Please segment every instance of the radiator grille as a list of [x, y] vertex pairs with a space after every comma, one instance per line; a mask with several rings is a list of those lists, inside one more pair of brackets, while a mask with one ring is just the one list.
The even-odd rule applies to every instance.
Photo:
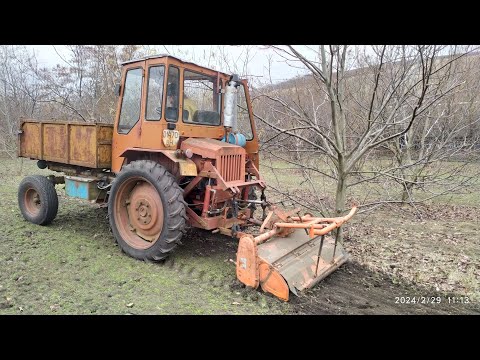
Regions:
[[245, 171], [245, 158], [244, 154], [233, 154], [229, 155], [222, 155], [219, 157], [217, 167], [221, 175], [226, 182], [236, 181], [240, 180], [244, 181], [246, 179], [243, 179]]

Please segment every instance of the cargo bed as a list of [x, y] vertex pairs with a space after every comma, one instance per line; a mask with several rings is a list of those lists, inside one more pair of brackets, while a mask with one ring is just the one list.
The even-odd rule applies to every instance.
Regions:
[[19, 133], [19, 156], [32, 159], [44, 160], [50, 162], [80, 166], [93, 169], [111, 169], [111, 161], [113, 125], [101, 123], [90, 123], [50, 121], [26, 120], [21, 123], [21, 127]]

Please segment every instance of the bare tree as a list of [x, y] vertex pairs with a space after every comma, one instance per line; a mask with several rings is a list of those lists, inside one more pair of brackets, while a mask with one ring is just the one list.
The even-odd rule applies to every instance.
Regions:
[[[359, 182], [355, 179], [349, 184], [353, 174], [357, 173], [367, 157], [383, 145], [398, 139], [408, 133], [420, 118], [425, 116], [430, 109], [448, 94], [453, 92], [462, 84], [462, 79], [456, 76], [451, 66], [469, 50], [443, 46], [374, 46], [368, 47], [322, 46], [317, 49], [308, 49], [308, 53], [314, 54], [314, 58], [292, 46], [273, 46], [276, 51], [294, 66], [300, 66], [308, 69], [309, 75], [283, 84], [263, 88], [259, 96], [264, 99], [263, 113], [256, 116], [275, 134], [265, 141], [263, 149], [297, 169], [301, 169], [304, 178], [315, 190], [315, 182], [311, 179], [316, 175], [323, 175], [334, 180], [336, 184], [334, 212], [339, 215], [345, 209], [348, 186]], [[319, 210], [325, 210], [318, 203], [321, 199], [313, 197], [307, 204]], [[294, 153], [296, 157], [287, 157], [287, 153]], [[441, 55], [444, 61], [437, 61]], [[297, 200], [294, 194], [290, 199]]]
[[37, 110], [42, 97], [41, 87], [30, 69], [39, 67], [34, 55], [29, 54], [26, 48], [22, 46], [2, 45], [0, 47], [0, 150], [13, 157], [16, 152], [16, 139], [18, 126], [18, 122], [21, 117], [31, 117]]
[[119, 82], [121, 73], [120, 63], [143, 55], [142, 47], [138, 45], [127, 45], [123, 46], [115, 45], [71, 45], [66, 47], [69, 51], [67, 56], [59, 55], [62, 62], [51, 69], [38, 69], [34, 71], [37, 80], [41, 83], [45, 96], [43, 100], [45, 110], [44, 115], [50, 118], [63, 119], [76, 119], [87, 121], [112, 122], [114, 117], [116, 101], [114, 90], [115, 84]]
[[[468, 173], [469, 166], [479, 153], [478, 147], [480, 134], [478, 127], [480, 120], [480, 110], [478, 104], [480, 78], [478, 70], [478, 54], [464, 58], [449, 66], [448, 71], [455, 71], [456, 77], [462, 81], [460, 86], [422, 114], [406, 133], [394, 141], [389, 141], [381, 146], [386, 149], [392, 154], [392, 161], [382, 168], [359, 171], [359, 176], [368, 175], [359, 182], [374, 180], [378, 178], [387, 178], [398, 184], [402, 188], [400, 201], [412, 203], [422, 199], [417, 199], [413, 190], [421, 190], [430, 198], [460, 189], [471, 183], [474, 178], [475, 173]], [[463, 70], [451, 69], [453, 65], [464, 68]]]

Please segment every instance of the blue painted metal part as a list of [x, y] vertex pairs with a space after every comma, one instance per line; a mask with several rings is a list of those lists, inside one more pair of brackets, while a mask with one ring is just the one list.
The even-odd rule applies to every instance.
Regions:
[[83, 179], [75, 177], [71, 177], [67, 176], [65, 179], [65, 186], [66, 196], [73, 197], [88, 200], [96, 199], [95, 198], [98, 192], [96, 188], [95, 183], [90, 179]]
[[[238, 133], [236, 134], [230, 133], [228, 137], [228, 143], [238, 145], [244, 147], [246, 146], [246, 137], [242, 134]], [[225, 135], [221, 140], [221, 141], [225, 141]]]

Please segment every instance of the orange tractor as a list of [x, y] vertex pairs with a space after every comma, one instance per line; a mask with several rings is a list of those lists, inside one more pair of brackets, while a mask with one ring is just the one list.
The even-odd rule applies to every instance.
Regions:
[[[318, 218], [309, 214], [301, 215], [298, 210], [285, 212], [268, 203], [264, 194], [266, 184], [259, 171], [259, 144], [246, 80], [196, 65], [171, 56], [154, 56], [123, 63], [121, 83], [117, 88], [118, 101], [115, 124], [24, 120], [19, 131], [19, 156], [38, 160], [37, 166], [64, 173], [60, 176], [27, 176], [20, 184], [18, 194], [19, 205], [24, 218], [38, 225], [46, 225], [56, 217], [58, 206], [55, 184], [65, 183], [65, 195], [108, 205], [109, 222], [114, 236], [123, 251], [134, 258], [152, 261], [163, 261], [175, 248], [184, 234], [187, 225], [217, 232], [239, 239], [236, 263], [237, 277], [244, 284], [267, 291], [284, 300], [289, 300], [289, 293], [311, 287], [345, 262], [347, 255], [341, 245], [324, 236], [349, 219], [355, 211], [355, 207], [344, 218]], [[253, 218], [253, 211], [258, 206], [263, 209], [262, 219]], [[262, 193], [259, 201], [256, 196], [255, 189]], [[257, 235], [252, 231], [259, 228]]]

